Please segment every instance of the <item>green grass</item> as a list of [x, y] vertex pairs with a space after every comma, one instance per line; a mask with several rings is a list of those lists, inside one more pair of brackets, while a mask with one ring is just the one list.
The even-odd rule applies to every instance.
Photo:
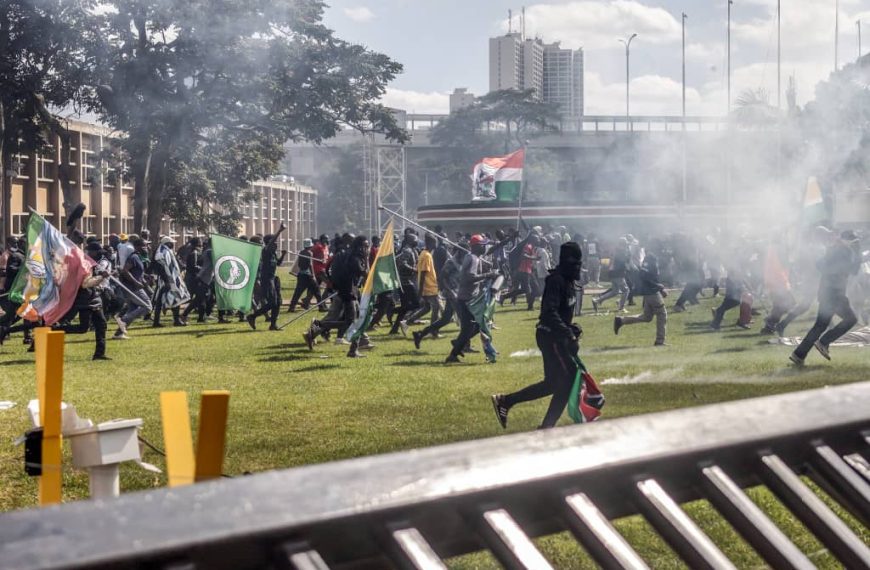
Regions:
[[[495, 343], [502, 355], [495, 365], [484, 364], [482, 355], [469, 355], [464, 364], [443, 367], [449, 340], [425, 341], [420, 352], [406, 339], [373, 334], [377, 346], [365, 360], [345, 359], [346, 346], [320, 345], [313, 354], [303, 346], [301, 335], [308, 317], [280, 332], [251, 331], [245, 323], [194, 325], [184, 328], [149, 329], [140, 324], [131, 328], [129, 342], [109, 342], [110, 362], [92, 363], [93, 337], [89, 335], [68, 338], [63, 399], [76, 405], [80, 416], [98, 421], [136, 417], [144, 419], [143, 436], [162, 447], [157, 394], [164, 390], [187, 390], [194, 417], [202, 389], [225, 389], [231, 392], [225, 473], [234, 474], [275, 469], [504, 434], [492, 415], [489, 394], [512, 391], [542, 378], [541, 358], [510, 358], [512, 352], [534, 348], [535, 313], [509, 308], [498, 310]], [[602, 382], [607, 399], [603, 421], [622, 416], [867, 380], [870, 362], [862, 349], [834, 349], [830, 364], [813, 352], [804, 371], [787, 366], [788, 347], [768, 345], [766, 337], [726, 325], [720, 333], [706, 332], [711, 300], [687, 313], [670, 315], [668, 348], [653, 348], [654, 325], [630, 326], [614, 337], [611, 316], [584, 315], [580, 320], [585, 332], [581, 353], [592, 374]], [[9, 443], [29, 428], [25, 404], [35, 396], [34, 365], [16, 336], [0, 349], [0, 400], [12, 400], [19, 405], [0, 414], [0, 480], [0, 511], [33, 506], [36, 502], [36, 480], [22, 474], [22, 449]], [[742, 568], [763, 564], [707, 504], [696, 504], [687, 509]], [[639, 517], [618, 521], [617, 526], [655, 567], [678, 567], [680, 562]], [[836, 565], [813, 539], [762, 489], [752, 494], [822, 567]], [[559, 535], [540, 540], [544, 553], [561, 567], [587, 567], [593, 565], [572, 539]], [[532, 430], [539, 424], [548, 401], [544, 400], [513, 409], [507, 433]], [[165, 477], [124, 464], [120, 481], [124, 492], [165, 486]], [[64, 475], [64, 497], [68, 502], [87, 497], [87, 476], [70, 468]], [[457, 568], [489, 568], [494, 562], [486, 555], [473, 555], [452, 561]], [[163, 466], [161, 457], [147, 451], [144, 460]], [[791, 326], [796, 335], [809, 327], [806, 319]], [[867, 541], [870, 534], [852, 521]], [[443, 332], [454, 335], [453, 325]], [[736, 319], [732, 311], [725, 323]]]

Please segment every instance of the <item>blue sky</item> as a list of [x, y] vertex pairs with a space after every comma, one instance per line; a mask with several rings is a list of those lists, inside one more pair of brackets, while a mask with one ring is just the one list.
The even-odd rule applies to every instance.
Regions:
[[[624, 107], [624, 49], [616, 38], [639, 33], [632, 46], [632, 110], [637, 113], [679, 114], [681, 102], [680, 14], [687, 12], [687, 105], [689, 114], [719, 114], [726, 107], [726, 0], [707, 1], [555, 0], [526, 3], [527, 35], [586, 49], [586, 114], [620, 113]], [[405, 71], [391, 86], [384, 102], [416, 112], [447, 112], [447, 94], [456, 87], [467, 87], [479, 95], [488, 89], [488, 38], [506, 32], [508, 9], [514, 9], [516, 27], [522, 2], [498, 0], [331, 0], [325, 21], [342, 37], [387, 54], [405, 65]], [[811, 99], [815, 85], [834, 69], [835, 0], [782, 0], [783, 87], [792, 73], [796, 77], [799, 103]], [[775, 20], [776, 0], [735, 0], [732, 9], [732, 99], [744, 89], [766, 88], [775, 103], [776, 79], [776, 49]], [[840, 0], [839, 64], [854, 60], [857, 54], [856, 19], [864, 19], [865, 54], [870, 50], [870, 0]]]

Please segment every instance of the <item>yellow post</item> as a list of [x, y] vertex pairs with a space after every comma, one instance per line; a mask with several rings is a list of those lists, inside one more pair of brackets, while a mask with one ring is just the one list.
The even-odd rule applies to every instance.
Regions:
[[194, 483], [195, 468], [193, 447], [187, 396], [186, 392], [160, 392], [161, 413], [168, 477], [168, 483], [170, 487], [186, 485]]
[[62, 421], [61, 406], [63, 382], [64, 336], [63, 331], [53, 331], [47, 327], [35, 328], [35, 357], [37, 381], [37, 390], [40, 408], [40, 422], [43, 427], [42, 454], [42, 474], [39, 479], [39, 500], [40, 506], [61, 503], [62, 473]]
[[196, 450], [196, 474], [195, 478], [197, 482], [221, 477], [224, 457], [229, 396], [229, 391], [203, 391], [201, 401], [198, 435]]

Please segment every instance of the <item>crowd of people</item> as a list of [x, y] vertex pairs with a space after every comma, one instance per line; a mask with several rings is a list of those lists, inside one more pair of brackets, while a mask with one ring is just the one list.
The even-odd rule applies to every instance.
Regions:
[[[302, 336], [310, 351], [336, 334], [335, 343], [349, 345], [347, 356], [359, 359], [373, 344], [366, 333], [384, 326], [390, 335], [404, 335], [419, 349], [425, 340], [442, 338], [442, 329], [455, 320], [460, 330], [445, 351], [445, 363], [455, 363], [477, 350], [472, 343], [478, 337], [488, 360], [494, 360], [491, 314], [484, 323], [474, 303], [486, 291], [493, 302], [516, 304], [519, 298], [531, 312], [540, 298], [537, 343], [544, 357], [544, 381], [514, 394], [493, 396], [493, 404], [502, 426], [512, 405], [551, 394], [553, 399], [542, 426], [553, 425], [563, 409], [577, 368], [576, 357], [582, 330], [573, 320], [581, 314], [585, 291], [592, 293], [592, 313], [600, 314], [613, 299], [613, 331], [617, 335], [623, 327], [656, 321], [653, 346], [667, 346], [668, 289], [681, 292], [670, 308], [672, 312], [688, 311], [705, 294], [723, 299], [712, 312], [709, 328], [717, 332], [729, 312], [738, 308], [735, 325], [749, 330], [762, 305], [768, 308], [759, 332], [783, 336], [791, 323], [818, 302], [818, 319], [789, 358], [801, 367], [812, 348], [830, 360], [829, 346], [858, 322], [869, 320], [870, 262], [854, 231], [836, 232], [821, 226], [803, 232], [795, 242], [781, 238], [763, 240], [714, 234], [675, 234], [648, 239], [645, 243], [630, 234], [608, 241], [570, 231], [565, 226], [448, 235], [438, 227], [431, 231], [414, 225], [393, 237], [399, 289], [378, 294], [367, 330], [350, 340], [345, 336], [360, 314], [360, 290], [377, 256], [381, 240], [348, 233], [305, 239], [299, 252], [278, 251], [278, 234], [240, 238], [263, 245], [252, 310], [246, 314], [216, 311], [210, 240], [194, 237], [179, 246], [171, 236], [160, 236], [154, 245], [146, 231], [136, 235], [112, 235], [106, 243], [79, 235], [78, 243], [95, 263], [68, 314], [52, 327], [73, 334], [95, 333], [94, 360], [106, 359], [107, 322], [117, 323], [112, 339], [129, 340], [129, 329], [138, 319], [160, 328], [165, 313], [171, 314], [173, 326], [184, 327], [194, 313], [198, 322], [240, 320], [256, 330], [257, 320], [264, 316], [273, 331], [283, 306], [279, 269], [290, 255], [296, 285], [286, 311], [319, 311]], [[16, 332], [32, 347], [32, 329], [38, 322], [20, 319], [18, 307], [6, 294], [26, 261], [26, 242], [10, 236], [0, 259], [0, 344]], [[834, 316], [840, 316], [839, 324], [830, 328]], [[638, 314], [626, 314], [640, 303]]]

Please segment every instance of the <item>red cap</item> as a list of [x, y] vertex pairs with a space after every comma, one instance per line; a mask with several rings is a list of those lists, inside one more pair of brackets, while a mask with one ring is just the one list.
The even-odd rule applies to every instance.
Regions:
[[480, 234], [476, 234], [471, 237], [470, 241], [470, 245], [484, 245], [488, 243], [488, 241], [486, 237]]

